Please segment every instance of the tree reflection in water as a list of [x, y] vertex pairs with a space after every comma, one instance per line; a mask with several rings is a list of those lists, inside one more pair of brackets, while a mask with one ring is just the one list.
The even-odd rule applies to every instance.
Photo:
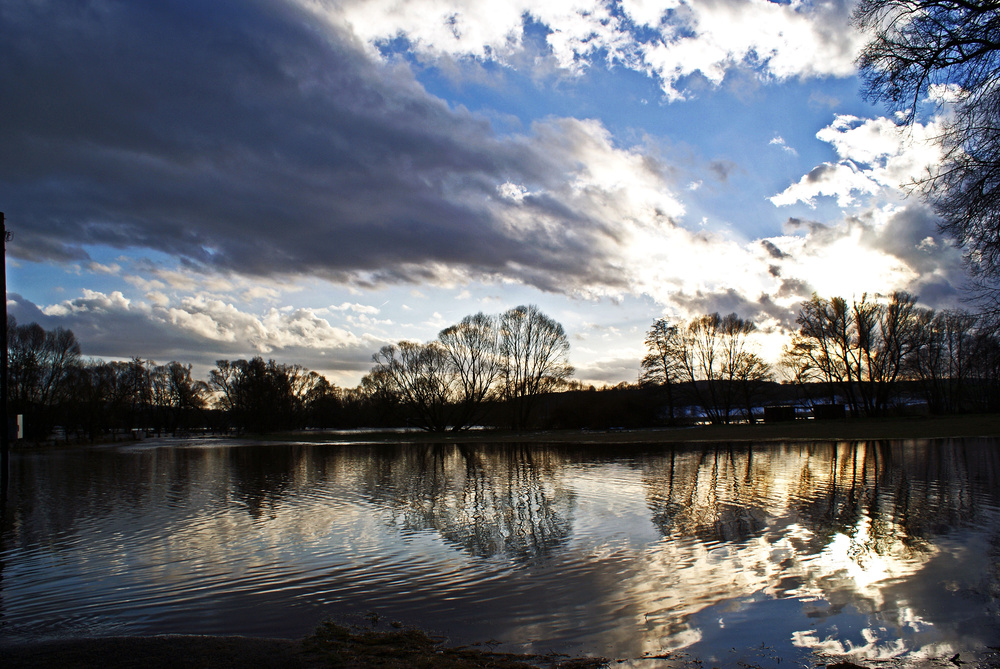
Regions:
[[800, 660], [814, 651], [855, 654], [859, 660], [906, 656], [906, 660], [981, 647], [1000, 632], [1000, 457], [996, 440], [653, 446], [399, 444], [357, 445], [178, 440], [128, 447], [19, 453], [12, 469], [12, 497], [0, 523], [0, 621], [5, 632], [29, 637], [40, 629], [89, 635], [126, 625], [143, 633], [302, 634], [331, 612], [385, 606], [405, 620], [446, 627], [465, 642], [494, 637], [558, 649], [623, 657], [681, 649], [723, 666], [743, 661], [724, 654], [733, 646], [759, 646], [763, 640]]
[[[687, 601], [748, 601], [752, 594], [802, 601], [807, 617], [818, 621], [858, 611], [883, 627], [861, 627], [855, 641], [842, 641], [830, 631], [802, 630], [792, 633], [795, 644], [803, 648], [882, 659], [945, 651], [953, 646], [904, 641], [910, 635], [941, 639], [928, 629], [954, 627], [950, 636], [961, 638], [964, 626], [997, 626], [1000, 580], [997, 496], [1000, 492], [1000, 452], [972, 441], [935, 442], [864, 442], [775, 446], [727, 445], [676, 449], [661, 457], [650, 457], [643, 468], [650, 518], [672, 547], [668, 565], [652, 559], [649, 576], [685, 594], [656, 600], [652, 617], [662, 624], [660, 645], [670, 648], [697, 642], [705, 632], [697, 609]], [[947, 608], [957, 606], [912, 577], [919, 572], [948, 574], [948, 587], [980, 602], [950, 620]], [[972, 556], [964, 543], [967, 530], [978, 531], [990, 527], [989, 556]], [[681, 583], [669, 565], [684, 564], [686, 575]], [[973, 573], [955, 574], [956, 565], [971, 564]], [[984, 603], [988, 616], [970, 613]], [[678, 631], [677, 620], [684, 620], [688, 628]], [[727, 554], [722, 565], [713, 555]]]
[[[774, 519], [792, 512], [796, 520], [809, 527], [811, 545], [799, 546], [806, 552], [823, 549], [836, 535], [854, 536], [863, 518], [871, 525], [860, 551], [882, 555], [899, 544], [917, 552], [927, 545], [927, 538], [976, 521], [984, 491], [997, 491], [1000, 455], [992, 449], [966, 449], [962, 443], [944, 442], [947, 447], [891, 444], [887, 442], [846, 442], [833, 445], [807, 444], [777, 448], [748, 445], [712, 445], [702, 449], [672, 449], [662, 457], [651, 457], [643, 472], [651, 518], [664, 537], [687, 537], [706, 542], [741, 542], [764, 533]], [[794, 462], [797, 471], [790, 475], [787, 463]]]
[[476, 447], [457, 445], [427, 445], [378, 451], [372, 454], [364, 478], [366, 496], [379, 507], [391, 511], [391, 523], [406, 530], [431, 530], [476, 557], [506, 556], [520, 562], [544, 556], [563, 546], [570, 534], [575, 495], [564, 483], [562, 469], [566, 461], [552, 451], [523, 446]]

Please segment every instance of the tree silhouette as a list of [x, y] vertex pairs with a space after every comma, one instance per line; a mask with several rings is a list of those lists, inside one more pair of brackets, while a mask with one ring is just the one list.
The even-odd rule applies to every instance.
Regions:
[[685, 378], [689, 381], [698, 402], [711, 422], [726, 424], [732, 419], [737, 402], [743, 400], [747, 420], [753, 422], [752, 408], [754, 391], [770, 377], [769, 366], [760, 359], [753, 350], [750, 335], [757, 329], [752, 320], [740, 318], [735, 312], [724, 317], [714, 313], [692, 319], [680, 332], [677, 356]]
[[803, 305], [797, 321], [801, 326], [786, 351], [789, 364], [797, 370], [796, 376], [801, 380], [822, 382], [828, 386], [831, 402], [839, 394], [856, 414], [882, 416], [890, 404], [896, 384], [904, 377], [906, 360], [916, 345], [915, 297], [903, 292], [895, 292], [886, 299], [870, 298], [865, 295], [849, 304], [843, 298], [835, 297], [828, 300], [815, 295]]
[[668, 415], [670, 422], [675, 421], [675, 386], [680, 379], [683, 369], [680, 354], [681, 348], [680, 333], [677, 326], [671, 324], [667, 319], [660, 318], [655, 321], [647, 332], [645, 342], [647, 352], [641, 363], [640, 384], [651, 384], [663, 389], [667, 399]]
[[573, 370], [568, 361], [569, 342], [562, 326], [544, 314], [534, 305], [516, 307], [505, 312], [500, 318], [500, 344], [502, 392], [511, 413], [511, 428], [518, 430], [526, 428], [539, 396], [554, 389], [561, 382], [573, 374]]
[[1000, 292], [996, 291], [1000, 274], [1000, 3], [995, 0], [862, 0], [854, 11], [855, 25], [872, 36], [857, 60], [869, 98], [886, 102], [901, 112], [904, 123], [914, 123], [921, 101], [930, 95], [948, 99], [954, 110], [944, 118], [940, 141], [945, 152], [943, 164], [923, 180], [924, 193], [943, 219], [942, 229], [959, 242], [984, 294], [992, 300], [994, 310], [1000, 309]]

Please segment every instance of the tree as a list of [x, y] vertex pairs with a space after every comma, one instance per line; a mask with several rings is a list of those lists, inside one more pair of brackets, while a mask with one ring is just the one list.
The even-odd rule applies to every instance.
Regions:
[[376, 364], [369, 373], [362, 378], [357, 392], [349, 399], [355, 409], [352, 413], [357, 416], [362, 408], [369, 410], [369, 425], [380, 425], [395, 424], [401, 410], [402, 400], [401, 396], [395, 385], [392, 375], [380, 365]]
[[904, 123], [914, 123], [919, 103], [931, 92], [947, 90], [955, 110], [946, 118], [940, 138], [944, 152], [943, 164], [923, 181], [925, 195], [943, 220], [942, 229], [961, 244], [970, 267], [999, 309], [1000, 297], [994, 288], [1000, 277], [1000, 3], [996, 0], [862, 0], [853, 14], [855, 25], [872, 36], [857, 60], [870, 99], [885, 101], [901, 112]]
[[199, 412], [205, 408], [208, 387], [205, 382], [194, 380], [191, 375], [192, 365], [174, 361], [165, 366], [166, 390], [166, 400], [172, 416], [172, 429], [175, 434], [178, 429], [184, 429], [188, 424], [190, 415], [195, 412]]
[[126, 390], [126, 411], [129, 418], [129, 428], [147, 430], [150, 426], [153, 402], [153, 390], [150, 370], [156, 365], [150, 361], [144, 361], [139, 357], [134, 357], [128, 362], [123, 364], [122, 371], [123, 371]]
[[646, 385], [654, 385], [664, 390], [667, 400], [669, 422], [675, 421], [675, 405], [674, 388], [683, 370], [683, 366], [679, 354], [681, 349], [680, 334], [678, 328], [666, 319], [660, 318], [655, 321], [647, 332], [645, 342], [647, 352], [641, 363], [640, 383]]
[[1000, 340], [995, 327], [979, 327], [973, 337], [971, 357], [973, 361], [971, 365], [973, 369], [969, 391], [969, 395], [973, 405], [982, 410], [993, 411], [1000, 409]]
[[479, 418], [486, 402], [493, 394], [495, 382], [500, 374], [499, 337], [497, 318], [481, 312], [464, 318], [460, 322], [441, 331], [437, 338], [446, 354], [458, 385], [458, 409], [454, 423], [455, 430], [471, 425]]
[[502, 395], [511, 413], [511, 426], [518, 431], [527, 427], [538, 397], [542, 394], [550, 391], [571, 376], [574, 370], [568, 361], [569, 342], [561, 325], [543, 313], [534, 305], [516, 307], [503, 313], [499, 318], [500, 374]]
[[907, 359], [916, 344], [915, 298], [904, 292], [895, 292], [886, 299], [870, 299], [865, 295], [849, 304], [842, 298], [823, 299], [816, 295], [802, 305], [797, 322], [800, 326], [785, 354], [790, 366], [797, 370], [796, 377], [804, 381], [817, 381], [827, 385], [831, 403], [839, 394], [855, 414], [881, 416], [890, 405], [897, 382], [902, 378]]
[[305, 416], [306, 425], [313, 427], [331, 427], [338, 426], [343, 422], [344, 404], [344, 391], [316, 372], [309, 372], [307, 382], [303, 384], [301, 394]]
[[974, 315], [958, 311], [935, 312], [931, 310], [920, 310], [915, 315], [915, 339], [913, 351], [907, 362], [908, 374], [920, 382], [929, 409], [932, 413], [957, 412], [963, 410], [968, 382], [974, 372], [973, 367], [974, 333], [979, 319]]
[[384, 346], [372, 357], [375, 366], [369, 376], [372, 384], [384, 384], [380, 391], [394, 393], [414, 413], [414, 417], [420, 427], [429, 431], [444, 431], [451, 423], [450, 411], [456, 377], [449, 365], [447, 350], [438, 342], [423, 344], [410, 341], [401, 341], [397, 344]]
[[752, 349], [749, 336], [757, 329], [752, 320], [744, 319], [733, 313], [723, 317], [718, 312], [692, 319], [682, 331], [679, 340], [678, 359], [684, 375], [689, 382], [699, 403], [712, 423], [726, 424], [731, 420], [738, 400], [742, 400], [748, 421], [753, 422], [752, 408], [755, 392], [770, 376], [769, 368]]
[[36, 440], [46, 438], [61, 416], [60, 411], [63, 404], [70, 400], [69, 383], [73, 371], [80, 363], [81, 350], [73, 332], [62, 327], [48, 332], [36, 323], [20, 326], [10, 317], [8, 327], [8, 395], [12, 412], [24, 414], [27, 426], [27, 438]]
[[216, 405], [226, 413], [231, 424], [239, 430], [248, 430], [261, 433], [273, 430], [295, 427], [298, 415], [295, 379], [302, 371], [300, 367], [279, 364], [272, 359], [266, 362], [258, 356], [249, 361], [239, 360], [235, 361], [219, 360], [215, 369], [211, 370], [209, 385], [217, 394]]

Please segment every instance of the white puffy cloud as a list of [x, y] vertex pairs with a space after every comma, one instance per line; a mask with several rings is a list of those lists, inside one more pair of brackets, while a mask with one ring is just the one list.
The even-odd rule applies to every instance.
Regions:
[[166, 316], [171, 324], [204, 339], [220, 342], [242, 344], [244, 348], [263, 354], [271, 353], [276, 350], [299, 348], [322, 349], [334, 349], [357, 345], [360, 339], [348, 331], [333, 326], [310, 309], [296, 309], [280, 310], [273, 307], [261, 316], [242, 311], [231, 303], [202, 296], [183, 298], [179, 304], [166, 310]]
[[557, 66], [571, 72], [579, 72], [596, 57], [657, 77], [666, 95], [673, 100], [686, 97], [679, 81], [696, 72], [718, 85], [733, 67], [753, 67], [766, 77], [847, 76], [854, 72], [853, 61], [862, 39], [849, 25], [850, 2], [814, 2], [798, 0], [786, 4], [761, 0], [623, 0], [620, 4], [601, 0], [573, 0], [490, 2], [459, 0], [297, 0], [337, 25], [345, 26], [366, 44], [380, 45], [402, 36], [423, 57], [471, 58], [509, 63], [513, 54], [525, 48], [526, 25], [532, 21], [547, 28], [546, 44]]
[[825, 196], [835, 198], [839, 207], [848, 207], [861, 203], [865, 196], [880, 195], [898, 200], [907, 186], [926, 177], [942, 159], [941, 146], [936, 140], [941, 130], [939, 120], [905, 126], [900, 126], [888, 118], [864, 119], [848, 115], [838, 115], [830, 125], [820, 130], [816, 136], [833, 147], [840, 159], [837, 163], [827, 162], [814, 168], [799, 181], [769, 199], [777, 206], [786, 206], [800, 201], [815, 207], [816, 198]]
[[[657, 20], [650, 21], [657, 13], [647, 3], [641, 3], [632, 18], [658, 30], [658, 38], [640, 46], [640, 62], [660, 79], [668, 97], [679, 98], [685, 94], [675, 86], [680, 79], [697, 72], [715, 84], [721, 83], [728, 69], [739, 66], [755, 67], [764, 75], [778, 79], [809, 76], [848, 76], [854, 72], [853, 59], [861, 43], [860, 36], [849, 27], [849, 4], [796, 2], [776, 3], [765, 0], [678, 1], [665, 3]], [[627, 13], [633, 3], [624, 4]]]
[[941, 163], [942, 149], [936, 138], [940, 135], [941, 117], [904, 127], [885, 117], [868, 119], [839, 114], [830, 125], [820, 130], [816, 137], [832, 146], [840, 160], [819, 165], [770, 200], [777, 206], [788, 206], [800, 202], [815, 207], [821, 197], [833, 198], [840, 209], [837, 220], [827, 224], [790, 219], [785, 237], [770, 240], [790, 256], [776, 263], [783, 277], [795, 277], [822, 294], [852, 295], [901, 289], [919, 295], [924, 304], [936, 307], [954, 307], [968, 277], [962, 265], [960, 252], [941, 235], [933, 210], [910, 192], [913, 184], [926, 177]]
[[283, 361], [303, 364], [314, 369], [326, 370], [363, 369], [367, 362], [372, 338], [335, 325], [309, 308], [272, 308], [261, 314], [247, 312], [230, 302], [205, 295], [186, 296], [177, 300], [159, 292], [147, 301], [130, 299], [118, 290], [108, 293], [82, 288], [80, 297], [37, 308], [17, 300], [12, 310], [19, 321], [36, 320], [46, 328], [65, 327], [74, 331], [86, 355], [118, 357], [138, 356], [159, 361], [178, 358], [204, 367], [223, 357], [276, 356]]
[[869, 195], [879, 193], [882, 187], [871, 175], [850, 160], [834, 163], [824, 163], [816, 167], [801, 178], [799, 182], [791, 185], [781, 193], [770, 198], [771, 202], [777, 206], [790, 205], [801, 201], [815, 208], [816, 197], [827, 196], [836, 198], [838, 206], [847, 207], [855, 204], [858, 193]]
[[407, 38], [417, 50], [434, 55], [469, 56], [480, 58], [501, 58], [520, 46], [525, 2], [481, 2], [474, 0], [427, 0], [421, 1], [379, 0], [299, 0], [302, 4], [339, 23], [346, 24], [354, 34], [367, 43], [377, 43], [402, 36]]
[[42, 312], [49, 316], [67, 316], [71, 314], [86, 313], [106, 314], [118, 311], [128, 311], [132, 302], [120, 291], [114, 291], [108, 294], [83, 288], [82, 297], [56, 304], [43, 308]]

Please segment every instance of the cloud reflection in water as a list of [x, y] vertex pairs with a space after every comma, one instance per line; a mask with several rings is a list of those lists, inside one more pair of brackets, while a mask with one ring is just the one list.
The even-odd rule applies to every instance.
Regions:
[[14, 496], [2, 519], [0, 620], [11, 639], [65, 633], [231, 633], [296, 636], [306, 633], [323, 617], [377, 609], [396, 619], [445, 631], [455, 643], [500, 638], [508, 647], [632, 657], [680, 650], [720, 665], [831, 653], [861, 660], [934, 657], [961, 651], [967, 658], [1000, 630], [1000, 459], [992, 440], [614, 448], [531, 445], [405, 445], [241, 444], [182, 441], [130, 448], [20, 454], [14, 461]]

